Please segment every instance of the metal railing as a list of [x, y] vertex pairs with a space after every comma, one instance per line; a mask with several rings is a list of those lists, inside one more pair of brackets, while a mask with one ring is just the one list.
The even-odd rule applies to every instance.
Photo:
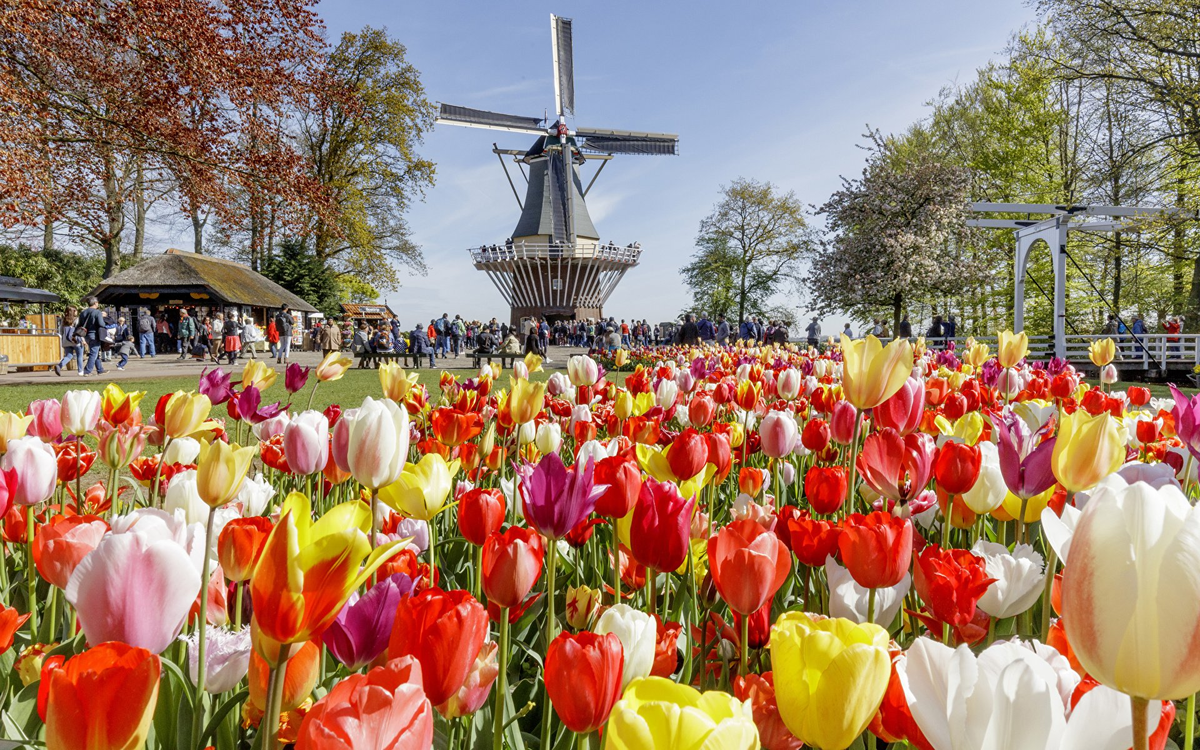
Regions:
[[[1066, 336], [1064, 342], [1066, 359], [1077, 365], [1090, 365], [1089, 348], [1094, 341], [1110, 338], [1118, 345], [1114, 364], [1119, 368], [1123, 366], [1144, 369], [1189, 369], [1200, 363], [1200, 334], [1132, 333], [1114, 334], [1072, 334]], [[935, 350], [946, 349], [949, 342], [954, 342], [957, 355], [962, 355], [969, 339], [988, 345], [994, 355], [998, 345], [996, 336], [992, 336], [925, 338], [926, 345]], [[1029, 360], [1047, 360], [1054, 356], [1054, 341], [1052, 335], [1029, 336]]]
[[642, 250], [639, 243], [623, 246], [609, 243], [587, 242], [565, 243], [532, 243], [520, 241], [493, 245], [488, 245], [467, 249], [475, 263], [496, 263], [519, 260], [565, 260], [569, 259], [584, 260], [598, 260], [626, 264], [637, 264]]

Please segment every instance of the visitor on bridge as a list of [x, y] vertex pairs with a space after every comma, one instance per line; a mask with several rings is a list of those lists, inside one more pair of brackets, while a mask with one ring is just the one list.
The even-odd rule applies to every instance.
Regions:
[[907, 314], [904, 314], [898, 326], [897, 333], [898, 338], [908, 339], [912, 338], [912, 328]]

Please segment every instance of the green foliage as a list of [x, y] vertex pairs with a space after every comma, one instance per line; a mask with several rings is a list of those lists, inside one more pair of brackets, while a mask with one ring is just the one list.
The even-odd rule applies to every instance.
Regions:
[[101, 282], [104, 265], [103, 258], [54, 249], [36, 252], [27, 246], [0, 245], [0, 275], [16, 277], [24, 280], [27, 286], [44, 289], [58, 295], [64, 302], [54, 305], [48, 305], [48, 309], [59, 312], [68, 304], [76, 304]]
[[305, 300], [327, 316], [341, 315], [340, 304], [341, 300], [339, 280], [334, 272], [301, 240], [289, 239], [283, 242], [275, 254], [263, 261], [260, 271], [263, 275]]

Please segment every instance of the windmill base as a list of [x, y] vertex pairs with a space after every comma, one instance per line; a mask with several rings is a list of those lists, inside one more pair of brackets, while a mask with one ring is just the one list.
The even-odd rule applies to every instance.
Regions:
[[511, 308], [510, 325], [519, 329], [520, 324], [524, 319], [535, 317], [539, 319], [545, 318], [550, 322], [584, 320], [590, 319], [599, 320], [602, 316], [602, 309], [598, 307], [550, 306], [521, 306]]

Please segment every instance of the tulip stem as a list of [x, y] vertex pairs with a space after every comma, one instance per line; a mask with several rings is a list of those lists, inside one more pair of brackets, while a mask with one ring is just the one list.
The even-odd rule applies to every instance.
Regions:
[[620, 558], [620, 538], [617, 523], [617, 519], [613, 519], [612, 528], [611, 544], [612, 552], [613, 578], [614, 604], [619, 604], [621, 600], [621, 581]]
[[507, 697], [507, 677], [509, 642], [509, 611], [507, 607], [500, 609], [498, 645], [498, 669], [495, 694], [495, 705], [493, 713], [493, 750], [503, 750], [504, 711]]
[[27, 581], [29, 616], [28, 622], [30, 626], [31, 644], [36, 644], [38, 640], [37, 633], [37, 607], [36, 594], [37, 572], [33, 556], [33, 545], [35, 534], [35, 513], [33, 504], [26, 507], [26, 527], [27, 553], [25, 574]]
[[314, 380], [314, 385], [312, 390], [310, 393], [310, 397], [307, 404], [307, 409], [311, 411], [315, 394], [320, 382], [320, 378]]
[[[545, 634], [545, 648], [548, 649], [556, 634], [555, 601], [555, 587], [558, 549], [556, 539], [550, 539], [548, 546], [547, 573], [547, 614]], [[551, 725], [553, 712], [551, 708], [548, 693], [545, 689], [545, 678], [543, 674], [545, 698], [543, 704], [543, 710], [540, 748], [550, 748]]]
[[77, 510], [83, 513], [83, 508], [82, 504], [83, 500], [81, 492], [82, 462], [82, 449], [84, 448], [82, 436], [78, 436], [75, 448], [76, 477], [75, 478], [75, 504]]
[[1185, 722], [1185, 738], [1183, 748], [1194, 748], [1196, 717], [1196, 694], [1194, 693], [1188, 696], [1185, 706], [1186, 715]]
[[1040, 638], [1044, 643], [1048, 635], [1050, 618], [1052, 590], [1057, 562], [1057, 554], [1054, 549], [1047, 544], [1048, 555], [1044, 588], [1042, 599], [1042, 609], [1040, 621]]
[[152, 506], [157, 508], [161, 505], [160, 488], [162, 469], [166, 454], [173, 439], [168, 436], [164, 442], [162, 451], [158, 456], [153, 480], [150, 487], [150, 494]]
[[431, 583], [437, 580], [437, 559], [436, 555], [437, 537], [437, 517], [435, 516], [430, 518], [427, 522], [429, 545], [428, 547]]
[[856, 412], [855, 416], [850, 445], [851, 451], [849, 465], [850, 473], [847, 496], [847, 506], [850, 512], [855, 512], [855, 499], [857, 495], [856, 489], [857, 483], [857, 459], [859, 451], [859, 436], [862, 416]]
[[740, 650], [739, 673], [743, 678], [749, 673], [748, 652], [749, 628], [750, 615], [743, 615], [740, 619]]
[[233, 620], [233, 629], [235, 632], [240, 630], [243, 605], [243, 601], [244, 581], [239, 581], [235, 583], [235, 606]]
[[206, 676], [206, 627], [210, 565], [210, 551], [216, 510], [210, 506], [207, 518], [203, 558], [198, 622], [196, 699], [193, 714], [192, 735], [192, 747], [200, 746], [201, 735], [204, 717], [204, 696]]
[[1148, 699], [1130, 696], [1132, 713], [1132, 727], [1133, 741], [1132, 750], [1148, 750], [1149, 746], [1148, 739]]
[[[378, 489], [372, 489], [370, 503], [370, 531], [369, 544], [372, 551], [376, 545], [376, 512], [378, 500]], [[374, 575], [372, 575], [372, 582], [374, 582]]]
[[867, 620], [868, 623], [875, 623], [875, 613], [877, 589], [873, 587], [868, 590], [868, 597]]
[[269, 690], [270, 698], [264, 720], [266, 733], [263, 745], [263, 750], [279, 750], [278, 736], [283, 694], [289, 646], [285, 644], [279, 646], [279, 656], [278, 660], [270, 672], [269, 679], [270, 683]]
[[656, 610], [657, 599], [656, 582], [657, 572], [652, 568], [648, 567], [646, 576], [647, 592], [647, 608], [649, 613], [653, 615]]

